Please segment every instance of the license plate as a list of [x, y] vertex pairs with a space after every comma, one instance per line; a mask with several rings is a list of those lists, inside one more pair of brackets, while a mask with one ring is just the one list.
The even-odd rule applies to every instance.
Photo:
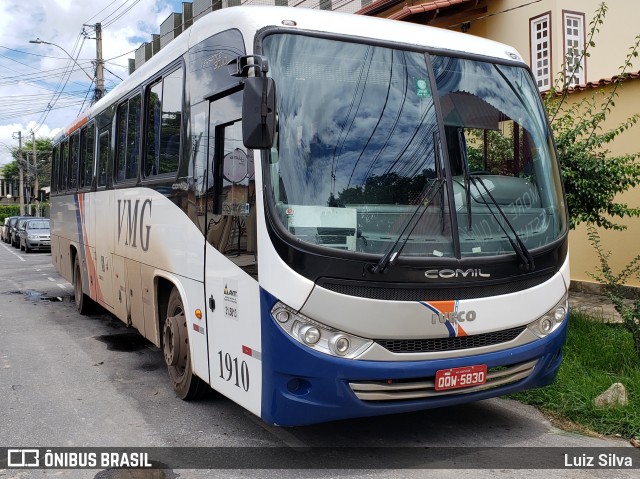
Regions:
[[471, 366], [447, 369], [436, 371], [435, 390], [439, 391], [470, 387], [484, 384], [486, 382], [487, 370], [487, 365], [475, 365]]

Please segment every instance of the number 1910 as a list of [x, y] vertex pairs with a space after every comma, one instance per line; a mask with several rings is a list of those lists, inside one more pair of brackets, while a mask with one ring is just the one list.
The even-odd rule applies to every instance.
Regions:
[[228, 382], [234, 380], [235, 386], [240, 387], [245, 391], [249, 391], [249, 370], [246, 361], [239, 362], [237, 357], [233, 357], [228, 353], [223, 353], [223, 351], [218, 351], [220, 372], [220, 378]]

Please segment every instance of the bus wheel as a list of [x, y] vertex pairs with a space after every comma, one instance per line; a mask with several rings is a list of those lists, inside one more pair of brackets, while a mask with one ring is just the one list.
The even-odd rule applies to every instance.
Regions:
[[193, 374], [190, 355], [186, 318], [182, 301], [177, 289], [173, 288], [170, 295], [163, 330], [163, 352], [168, 371], [168, 375], [172, 386], [178, 396], [185, 401], [203, 396], [208, 386]]
[[83, 284], [80, 263], [78, 257], [76, 256], [74, 264], [74, 274], [73, 278], [74, 288], [74, 296], [76, 308], [79, 313], [83, 315], [91, 314], [94, 302], [83, 292]]

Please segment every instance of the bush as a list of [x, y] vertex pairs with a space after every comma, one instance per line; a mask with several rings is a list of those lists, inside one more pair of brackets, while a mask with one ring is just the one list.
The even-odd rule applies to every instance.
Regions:
[[0, 205], [0, 225], [3, 225], [5, 218], [12, 216], [17, 216], [20, 214], [20, 210], [19, 206], [15, 205]]

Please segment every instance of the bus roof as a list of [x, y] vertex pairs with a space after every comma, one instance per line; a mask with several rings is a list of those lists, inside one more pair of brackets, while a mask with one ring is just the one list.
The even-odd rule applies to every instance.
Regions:
[[514, 48], [504, 44], [467, 34], [433, 27], [387, 19], [330, 11], [288, 7], [258, 6], [241, 6], [220, 9], [204, 16], [134, 72], [102, 99], [92, 106], [54, 138], [54, 143], [76, 130], [131, 89], [153, 76], [162, 68], [186, 52], [190, 46], [194, 45], [219, 32], [233, 28], [239, 29], [248, 45], [252, 44], [255, 33], [265, 27], [272, 26], [299, 31], [307, 31], [339, 35], [370, 40], [377, 40], [440, 50], [506, 60], [523, 62], [522, 58]]
[[[275, 26], [297, 30], [320, 32], [372, 39], [430, 48], [513, 61], [524, 61], [514, 48], [494, 41], [464, 33], [400, 21], [324, 10], [314, 10], [305, 8], [258, 6], [241, 6], [221, 9], [194, 23], [192, 27], [190, 45], [200, 42], [211, 35], [216, 26], [225, 25], [217, 31], [236, 27], [244, 34], [246, 42], [251, 42], [255, 32], [267, 26]], [[296, 26], [285, 26], [284, 20], [294, 21]]]

